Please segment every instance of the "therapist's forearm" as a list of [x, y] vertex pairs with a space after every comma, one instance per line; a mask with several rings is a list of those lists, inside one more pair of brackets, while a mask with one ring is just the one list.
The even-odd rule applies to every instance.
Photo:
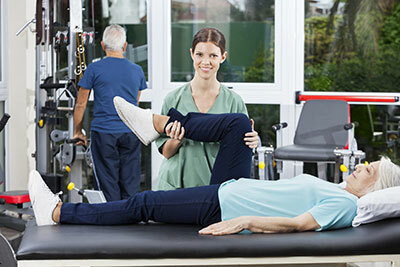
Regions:
[[175, 155], [179, 149], [180, 145], [181, 145], [182, 141], [175, 139], [170, 139], [166, 141], [163, 146], [162, 153], [165, 158], [168, 159]]

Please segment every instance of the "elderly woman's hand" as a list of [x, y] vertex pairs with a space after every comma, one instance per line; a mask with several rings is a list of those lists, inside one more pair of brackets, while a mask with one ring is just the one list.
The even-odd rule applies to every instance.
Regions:
[[248, 228], [249, 221], [247, 216], [241, 216], [243, 217], [238, 217], [230, 220], [218, 222], [200, 230], [198, 234], [205, 235], [225, 235], [238, 233]]
[[249, 132], [245, 134], [245, 136], [244, 141], [246, 145], [250, 148], [256, 148], [258, 146], [259, 138], [258, 134], [254, 129], [254, 120], [252, 119], [250, 119], [252, 127], [252, 132]]

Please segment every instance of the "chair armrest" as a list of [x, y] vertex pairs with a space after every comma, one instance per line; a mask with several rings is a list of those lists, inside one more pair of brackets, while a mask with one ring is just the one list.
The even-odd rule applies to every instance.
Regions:
[[359, 124], [356, 120], [356, 122], [353, 122], [345, 124], [344, 127], [345, 130], [349, 130], [355, 128], [359, 126]]
[[281, 122], [283, 123], [279, 123], [272, 126], [272, 130], [275, 132], [276, 132], [281, 129], [285, 128], [289, 125], [285, 122]]

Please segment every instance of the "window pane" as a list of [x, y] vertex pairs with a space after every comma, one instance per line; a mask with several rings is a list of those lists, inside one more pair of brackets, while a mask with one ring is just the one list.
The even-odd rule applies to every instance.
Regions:
[[[280, 122], [280, 105], [252, 104], [247, 104], [248, 113], [250, 118], [254, 120], [255, 131], [257, 131], [262, 142], [262, 145], [269, 147], [271, 146], [276, 147], [276, 138], [275, 134], [272, 130], [272, 125]], [[255, 160], [255, 162], [253, 162], [253, 166], [251, 175], [255, 178], [259, 178], [259, 170], [256, 165], [259, 161]], [[275, 177], [279, 177], [278, 176], [274, 168], [274, 173]], [[266, 159], [261, 160], [265, 161]]]
[[[360, 123], [355, 129], [355, 137], [357, 141], [358, 148], [366, 153], [366, 161], [371, 162], [377, 160], [382, 155], [388, 156], [395, 164], [400, 164], [400, 106], [372, 105], [351, 105], [351, 121]], [[316, 164], [310, 163], [304, 163], [304, 173], [307, 173], [318, 176]], [[334, 175], [334, 168], [333, 163], [328, 170], [328, 177], [332, 182]]]
[[[116, 1], [93, 1], [85, 0], [83, 3], [83, 27], [84, 32], [95, 31], [93, 43], [90, 43], [90, 37], [86, 37], [85, 50], [86, 61], [88, 65], [95, 59], [99, 59], [106, 56], [102, 49], [100, 44], [105, 27], [111, 24], [118, 24], [124, 27], [127, 33], [127, 41], [128, 45], [125, 53], [125, 57], [143, 68], [147, 80], [148, 77], [147, 36], [147, 0]], [[65, 78], [67, 74], [68, 56], [68, 52], [66, 48], [67, 43], [63, 41], [64, 35], [62, 36], [59, 47], [60, 53], [57, 53], [57, 69], [59, 78]], [[69, 16], [68, 1], [57, 1], [57, 20], [61, 25], [56, 29], [67, 30]], [[94, 2], [94, 6], [90, 5]]]
[[108, 24], [104, 24], [102, 31], [110, 24], [118, 24], [126, 28], [127, 34], [127, 41], [128, 45], [126, 50], [125, 57], [141, 66], [147, 79], [148, 75], [147, 49], [148, 51], [147, 42], [147, 10], [146, 6], [147, 4], [146, 0], [130, 0], [128, 1], [108, 1], [109, 5], [109, 10], [108, 17], [103, 7], [103, 22], [109, 21]]
[[385, 155], [389, 157], [398, 164], [400, 163], [399, 157], [400, 139], [400, 107], [396, 106], [376, 105], [372, 106], [368, 105], [351, 105], [351, 120], [359, 122], [359, 126], [355, 130], [356, 137], [358, 144], [358, 148], [366, 152], [367, 160], [370, 162], [379, 158], [380, 155]]
[[275, 148], [276, 140], [275, 134], [272, 130], [272, 125], [276, 124], [280, 122], [280, 112], [279, 105], [254, 104], [247, 104], [246, 106], [248, 110], [249, 118], [253, 119], [255, 123], [255, 131], [257, 131], [260, 138], [264, 146], [268, 146], [273, 145]]
[[225, 35], [228, 54], [227, 60], [221, 66], [218, 75], [219, 81], [232, 82], [263, 82], [274, 83], [274, 77], [274, 0], [266, 0], [262, 1], [250, 0], [227, 1], [223, 0], [172, 0], [171, 21], [172, 28], [171, 75], [171, 81], [191, 81], [194, 72], [189, 51], [191, 47], [193, 37], [198, 30], [204, 27], [213, 27], [218, 29]]
[[374, 92], [398, 92], [400, 85], [400, 30], [399, 26], [400, 14], [400, 5], [398, 1], [387, 1], [381, 0], [377, 1], [333, 0], [305, 0], [305, 57], [304, 74], [305, 90], [315, 91]]

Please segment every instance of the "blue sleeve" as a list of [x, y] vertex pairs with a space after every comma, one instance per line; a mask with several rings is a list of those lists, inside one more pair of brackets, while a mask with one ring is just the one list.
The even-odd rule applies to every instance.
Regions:
[[355, 202], [351, 200], [346, 198], [330, 198], [323, 201], [318, 205], [315, 206], [308, 211], [313, 217], [320, 226], [320, 228], [316, 230], [319, 231], [329, 229], [334, 229], [343, 228], [351, 226], [352, 221], [356, 214], [357, 207]]
[[143, 71], [141, 67], [139, 67], [140, 69], [140, 86], [139, 90], [143, 90], [147, 88], [147, 85], [145, 76]]
[[92, 89], [94, 86], [94, 73], [93, 68], [91, 64], [89, 64], [83, 76], [79, 82], [78, 85], [79, 86], [86, 89]]

